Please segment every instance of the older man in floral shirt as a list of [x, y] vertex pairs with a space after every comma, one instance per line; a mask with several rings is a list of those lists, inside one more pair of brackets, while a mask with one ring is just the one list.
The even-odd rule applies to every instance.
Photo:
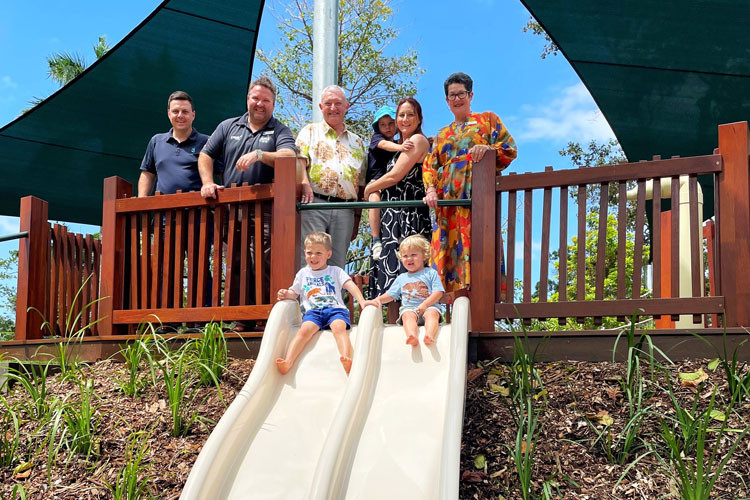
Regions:
[[[313, 202], [332, 202], [357, 201], [359, 193], [360, 180], [364, 180], [367, 157], [367, 147], [360, 137], [347, 130], [344, 120], [349, 106], [345, 93], [340, 87], [333, 85], [323, 90], [319, 105], [325, 121], [307, 125], [300, 131], [296, 140], [296, 145], [300, 154], [308, 159], [307, 175], [314, 194]], [[344, 268], [346, 263], [346, 253], [353, 234], [355, 219], [354, 209], [338, 209], [336, 210], [307, 210], [302, 212], [301, 219], [302, 241], [310, 232], [321, 231], [329, 233], [332, 238], [332, 255], [329, 264]]]

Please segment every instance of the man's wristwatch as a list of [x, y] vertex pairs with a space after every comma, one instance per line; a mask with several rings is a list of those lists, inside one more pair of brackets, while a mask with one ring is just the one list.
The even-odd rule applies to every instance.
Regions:
[[259, 149], [255, 150], [258, 161], [262, 161], [263, 150]]

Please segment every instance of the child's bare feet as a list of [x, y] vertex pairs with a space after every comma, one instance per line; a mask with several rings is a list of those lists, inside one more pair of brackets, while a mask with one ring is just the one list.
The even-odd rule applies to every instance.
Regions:
[[427, 334], [426, 333], [423, 340], [425, 345], [430, 346], [428, 345], [432, 345], [435, 343], [435, 339], [431, 336]]
[[281, 374], [285, 374], [291, 369], [292, 365], [289, 363], [283, 358], [277, 358], [276, 362], [277, 366], [278, 369]]
[[418, 340], [417, 336], [413, 335], [408, 335], [406, 340], [406, 344], [413, 346], [417, 346], [418, 344]]
[[347, 374], [349, 374], [351, 369], [352, 361], [352, 359], [348, 357], [342, 356], [341, 355], [340, 360]]

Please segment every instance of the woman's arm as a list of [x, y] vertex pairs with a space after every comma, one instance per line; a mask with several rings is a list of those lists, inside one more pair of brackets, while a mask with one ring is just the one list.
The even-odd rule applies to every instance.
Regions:
[[422, 134], [416, 134], [409, 139], [414, 143], [414, 148], [408, 151], [402, 152], [393, 168], [383, 176], [369, 183], [366, 187], [363, 199], [367, 199], [372, 192], [378, 191], [394, 185], [404, 178], [404, 177], [415, 164], [423, 161], [430, 145]]

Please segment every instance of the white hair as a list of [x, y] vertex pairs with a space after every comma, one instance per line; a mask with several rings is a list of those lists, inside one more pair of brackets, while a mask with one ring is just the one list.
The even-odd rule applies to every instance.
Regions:
[[348, 99], [346, 93], [343, 88], [337, 85], [330, 85], [326, 87], [325, 87], [321, 93], [321, 101], [322, 103], [322, 98], [326, 93], [331, 92], [335, 92], [339, 93], [343, 96], [344, 100], [348, 102]]

